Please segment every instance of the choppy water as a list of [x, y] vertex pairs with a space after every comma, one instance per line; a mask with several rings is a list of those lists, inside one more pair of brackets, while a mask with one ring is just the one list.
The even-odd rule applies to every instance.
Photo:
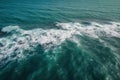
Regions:
[[91, 0], [93, 1], [87, 0], [28, 0], [30, 1], [18, 0], [20, 1], [14, 0], [9, 1], [7, 0], [1, 0], [0, 3], [0, 80], [119, 80], [120, 78], [120, 0]]

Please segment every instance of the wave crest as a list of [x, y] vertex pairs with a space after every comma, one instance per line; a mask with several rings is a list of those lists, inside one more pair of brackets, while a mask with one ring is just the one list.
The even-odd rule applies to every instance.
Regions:
[[85, 25], [81, 23], [74, 23], [70, 22], [72, 23], [57, 23], [56, 26], [59, 29], [49, 29], [45, 30], [40, 28], [29, 30], [24, 30], [22, 29], [18, 26], [8, 26], [3, 28], [2, 30], [3, 32], [7, 32], [8, 34], [7, 36], [0, 38], [0, 62], [4, 59], [10, 60], [11, 56], [15, 55], [15, 58], [12, 58], [13, 59], [21, 58], [24, 57], [23, 52], [26, 50], [34, 51], [34, 49], [37, 45], [41, 45], [46, 49], [48, 49], [54, 46], [60, 45], [62, 43], [67, 39], [71, 39], [71, 40], [75, 41], [75, 38], [73, 38], [74, 35], [87, 36], [89, 37], [101, 39], [101, 37], [116, 37], [120, 38], [120, 23], [115, 22], [111, 22], [111, 24], [102, 24], [95, 22], [91, 22], [91, 24], [87, 25]]

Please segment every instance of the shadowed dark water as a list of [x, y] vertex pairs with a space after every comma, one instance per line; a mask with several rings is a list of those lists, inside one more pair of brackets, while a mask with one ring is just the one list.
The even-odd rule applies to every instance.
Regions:
[[119, 80], [120, 78], [120, 1], [118, 0], [60, 0], [22, 0], [16, 1], [18, 0], [0, 0], [0, 80]]

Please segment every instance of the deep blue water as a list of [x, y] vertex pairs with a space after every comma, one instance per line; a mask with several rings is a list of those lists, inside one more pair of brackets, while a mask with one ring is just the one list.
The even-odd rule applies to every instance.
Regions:
[[0, 0], [0, 80], [119, 80], [120, 78], [120, 0], [18, 0]]

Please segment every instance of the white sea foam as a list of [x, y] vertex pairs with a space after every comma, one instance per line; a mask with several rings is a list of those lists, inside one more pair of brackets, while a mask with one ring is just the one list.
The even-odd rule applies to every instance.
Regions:
[[11, 55], [16, 54], [16, 56], [15, 58], [21, 57], [25, 57], [23, 55], [23, 51], [26, 50], [33, 50], [36, 46], [40, 44], [41, 45], [48, 49], [52, 47], [53, 46], [59, 45], [67, 39], [73, 39], [74, 42], [75, 40], [76, 39], [72, 37], [77, 34], [77, 35], [84, 36], [84, 35], [87, 36], [94, 38], [109, 37], [119, 37], [120, 39], [120, 23], [115, 22], [111, 22], [111, 24], [100, 24], [95, 22], [91, 22], [91, 25], [86, 25], [79, 23], [58, 23], [57, 22], [56, 27], [59, 27], [59, 29], [48, 29], [46, 30], [39, 28], [31, 30], [24, 30], [22, 29], [18, 26], [11, 26], [5, 27], [1, 30], [4, 32], [11, 33], [11, 34], [5, 37], [0, 38], [0, 43], [4, 46], [0, 47], [0, 60], [2, 60], [2, 58], [11, 57]]
[[102, 36], [107, 37], [120, 37], [120, 23], [112, 22], [110, 23], [112, 24], [100, 24], [95, 22], [91, 22], [91, 25], [83, 25], [79, 23], [58, 23], [57, 26], [59, 26], [64, 29], [71, 31], [75, 34], [78, 34], [83, 35], [84, 33], [84, 35], [96, 38], [98, 38]]

